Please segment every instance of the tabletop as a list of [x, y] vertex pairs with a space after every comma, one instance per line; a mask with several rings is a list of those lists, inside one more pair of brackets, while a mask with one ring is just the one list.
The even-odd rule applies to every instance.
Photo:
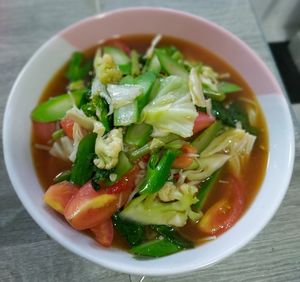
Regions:
[[[221, 25], [235, 34], [247, 43], [264, 61], [280, 81], [278, 73], [252, 8], [250, 1], [228, 0], [197, 1], [193, 0], [172, 0], [167, 1], [155, 0], [80, 0], [0, 0], [0, 114], [2, 119], [7, 98], [14, 81], [24, 64], [42, 43], [61, 29], [85, 17], [116, 8], [135, 6], [163, 6], [189, 12], [204, 17]], [[3, 158], [3, 150], [1, 146], [0, 153], [0, 267], [0, 281], [140, 281], [141, 277], [119, 273], [103, 268], [73, 254], [66, 250], [47, 235], [40, 228], [31, 218], [22, 206], [13, 189], [6, 171]], [[158, 278], [146, 277], [144, 281], [279, 281], [300, 281], [300, 188], [300, 128], [294, 117], [296, 137], [296, 154], [294, 171], [288, 191], [283, 202], [273, 219], [255, 239], [238, 252], [214, 266], [203, 270], [178, 276]]]

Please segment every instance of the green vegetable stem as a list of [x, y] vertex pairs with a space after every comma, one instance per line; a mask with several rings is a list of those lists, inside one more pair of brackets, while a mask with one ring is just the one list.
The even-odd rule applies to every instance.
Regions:
[[95, 143], [97, 135], [98, 134], [92, 133], [91, 133], [83, 137], [78, 146], [77, 155], [76, 153], [76, 158], [71, 171], [71, 175], [70, 179], [74, 184], [81, 185], [85, 184], [92, 176], [93, 172], [93, 165], [94, 167], [93, 160], [95, 155], [94, 150], [95, 152]]
[[169, 176], [171, 170], [172, 164], [178, 154], [177, 151], [167, 150], [159, 160], [158, 153], [153, 154], [149, 160], [147, 170], [147, 174], [145, 179], [139, 188], [140, 194], [152, 194], [160, 190], [166, 182]]

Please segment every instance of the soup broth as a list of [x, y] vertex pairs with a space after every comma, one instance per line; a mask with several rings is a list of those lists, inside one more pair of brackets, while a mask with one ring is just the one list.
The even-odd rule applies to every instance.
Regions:
[[[192, 61], [200, 61], [212, 67], [219, 73], [229, 73], [231, 77], [227, 80], [234, 83], [242, 87], [243, 91], [236, 93], [228, 94], [226, 100], [239, 100], [245, 103], [250, 100], [254, 103], [257, 110], [256, 123], [259, 133], [253, 149], [249, 159], [242, 169], [241, 176], [244, 182], [246, 190], [246, 207], [248, 208], [254, 199], [262, 183], [266, 171], [268, 156], [268, 137], [266, 124], [263, 114], [252, 90], [243, 78], [226, 62], [208, 50], [180, 39], [164, 36], [158, 46], [169, 45], [174, 45], [183, 53], [186, 58]], [[45, 191], [53, 182], [53, 178], [60, 172], [71, 167], [71, 162], [63, 161], [50, 155], [47, 151], [40, 148], [37, 144], [38, 142], [36, 132], [32, 131], [32, 156], [34, 164], [40, 182]], [[67, 65], [65, 65], [57, 72], [46, 87], [42, 94], [39, 102], [44, 101], [51, 97], [64, 93], [68, 82], [65, 75]], [[222, 172], [221, 176], [210, 195], [204, 207], [203, 213], [213, 204], [229, 193], [228, 178], [230, 174], [229, 170], [225, 168]], [[142, 53], [148, 48], [153, 37], [152, 35], [139, 35], [135, 36], [124, 36], [119, 39], [131, 48], [135, 49]], [[188, 222], [188, 224], [179, 230], [182, 235], [196, 243], [200, 244], [207, 235], [204, 234], [197, 228], [195, 223]], [[126, 242], [117, 235], [114, 241], [115, 246], [123, 248], [127, 248]], [[98, 46], [85, 51], [86, 56], [93, 57]], [[104, 43], [109, 44], [110, 40]]]

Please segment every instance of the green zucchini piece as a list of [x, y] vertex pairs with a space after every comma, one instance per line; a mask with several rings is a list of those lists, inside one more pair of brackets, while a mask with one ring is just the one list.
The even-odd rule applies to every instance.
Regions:
[[68, 110], [72, 108], [73, 104], [73, 100], [78, 107], [86, 92], [86, 89], [82, 89], [73, 92], [69, 94], [65, 94], [51, 98], [35, 107], [32, 112], [31, 115], [32, 120], [40, 122], [51, 122], [59, 120], [63, 118]]
[[150, 137], [151, 134], [153, 130], [152, 126], [144, 123], [140, 124], [132, 124], [127, 130], [124, 140], [128, 145], [132, 145], [135, 146], [140, 147], [144, 145], [149, 141]]
[[168, 74], [173, 75], [177, 75], [185, 78], [188, 79], [188, 73], [184, 67], [184, 66], [180, 64], [175, 60], [170, 57], [162, 50], [156, 49], [155, 52], [155, 54], [158, 58], [162, 67]]

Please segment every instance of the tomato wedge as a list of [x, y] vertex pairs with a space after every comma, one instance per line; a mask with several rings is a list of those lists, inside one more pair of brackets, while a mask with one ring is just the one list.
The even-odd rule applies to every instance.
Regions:
[[244, 185], [240, 180], [233, 176], [228, 179], [231, 190], [229, 197], [221, 199], [207, 210], [202, 218], [198, 224], [198, 228], [205, 233], [212, 235], [219, 235], [223, 233], [227, 230], [234, 225], [241, 216], [245, 208], [245, 189]]
[[33, 121], [32, 123], [33, 125], [33, 131], [35, 136], [36, 142], [36, 143], [43, 144], [47, 144], [49, 140], [51, 140], [53, 132], [56, 130], [56, 124], [55, 122], [45, 123]]
[[110, 218], [117, 210], [125, 204], [135, 185], [135, 179], [138, 169], [135, 168], [127, 174], [119, 181], [111, 187], [107, 188], [103, 187], [99, 191], [95, 191], [90, 181], [81, 187], [79, 191], [69, 202], [65, 208], [64, 214], [66, 219], [75, 229], [80, 230], [89, 229], [99, 225]]
[[74, 121], [72, 119], [68, 118], [63, 118], [60, 122], [60, 124], [65, 133], [69, 138], [73, 139], [73, 131]]
[[44, 202], [52, 208], [59, 212], [59, 213], [64, 214], [64, 211], [65, 207], [70, 200], [74, 195], [78, 193], [79, 189], [79, 187], [67, 181], [64, 181], [53, 185], [49, 187], [44, 196]]
[[111, 218], [109, 218], [109, 219], [98, 225], [90, 229], [91, 231], [95, 236], [96, 241], [105, 247], [110, 247], [112, 244], [114, 234], [113, 225]]
[[196, 134], [203, 130], [204, 129], [208, 127], [215, 121], [215, 117], [214, 117], [202, 112], [199, 112], [197, 117], [196, 118], [194, 122], [193, 133]]

